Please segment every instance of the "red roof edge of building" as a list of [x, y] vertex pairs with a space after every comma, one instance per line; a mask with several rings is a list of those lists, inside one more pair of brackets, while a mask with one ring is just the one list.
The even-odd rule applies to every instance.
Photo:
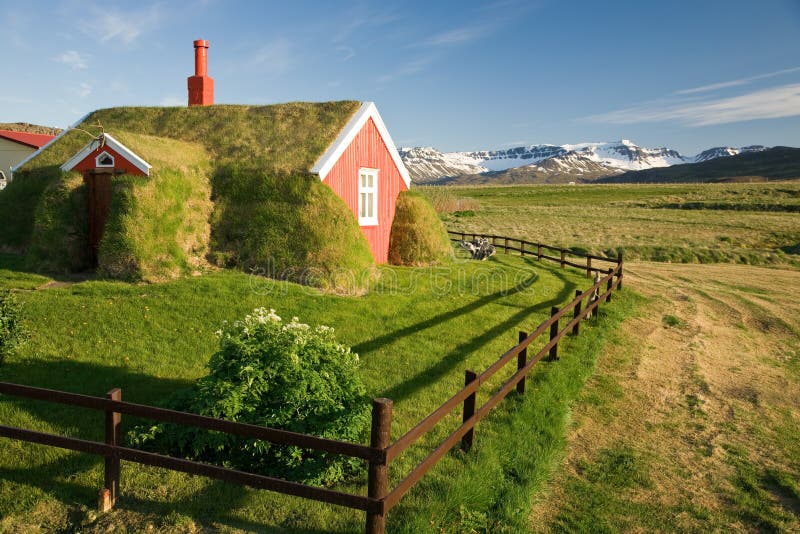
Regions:
[[0, 130], [0, 138], [3, 138], [38, 149], [46, 144], [56, 136], [45, 134], [39, 134], [6, 130]]

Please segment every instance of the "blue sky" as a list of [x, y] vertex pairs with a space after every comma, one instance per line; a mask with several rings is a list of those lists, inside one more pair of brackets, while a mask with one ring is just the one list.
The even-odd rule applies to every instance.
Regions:
[[24, 121], [64, 127], [92, 109], [124, 105], [185, 105], [187, 76], [193, 73], [192, 39], [209, 39], [209, 74], [215, 79], [217, 103], [263, 104], [299, 100], [319, 101], [345, 99], [375, 100], [398, 146], [431, 146], [448, 151], [547, 143], [556, 144], [631, 139], [644, 146], [668, 146], [689, 155], [711, 146], [756, 144], [800, 146], [800, 0], [633, 2], [530, 1], [288, 2], [177, 1], [95, 2], [90, 0], [51, 2], [0, 1], [3, 82], [0, 86], [0, 122]]

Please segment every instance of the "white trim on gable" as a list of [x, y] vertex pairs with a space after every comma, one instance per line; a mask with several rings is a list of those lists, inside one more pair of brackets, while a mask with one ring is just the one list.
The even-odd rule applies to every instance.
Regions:
[[[108, 167], [113, 168], [115, 164], [115, 160], [114, 156], [107, 151], [103, 150], [99, 155], [95, 157], [95, 167]], [[106, 163], [103, 162], [103, 158], [104, 156], [108, 157], [110, 161]]]
[[[138, 156], [108, 133], [105, 133], [100, 136], [103, 140], [105, 145], [111, 148], [140, 170], [149, 177], [151, 165]], [[91, 141], [86, 145], [76, 154], [61, 166], [61, 171], [69, 171], [71, 170], [99, 147], [101, 142], [100, 138]]]
[[43, 146], [28, 156], [15, 166], [11, 170], [13, 174], [24, 165], [66, 134], [67, 133], [85, 120], [90, 114], [91, 112], [86, 114], [70, 126], [63, 130], [56, 136]]
[[367, 121], [371, 118], [376, 126], [406, 186], [410, 188], [411, 182], [409, 174], [402, 161], [395, 145], [376, 107], [374, 102], [363, 102], [360, 108], [342, 130], [335, 140], [313, 166], [311, 172], [319, 175], [320, 179], [324, 180], [330, 171]]

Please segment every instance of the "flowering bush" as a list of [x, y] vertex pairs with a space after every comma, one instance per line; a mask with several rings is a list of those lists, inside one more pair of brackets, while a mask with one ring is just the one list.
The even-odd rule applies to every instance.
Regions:
[[14, 294], [9, 291], [2, 291], [0, 294], [0, 364], [2, 364], [6, 356], [12, 352], [25, 338], [21, 322], [21, 314], [20, 305]]
[[[194, 387], [179, 394], [169, 403], [171, 408], [223, 419], [277, 428], [329, 438], [357, 442], [365, 438], [370, 420], [369, 405], [365, 387], [358, 374], [358, 355], [336, 341], [333, 329], [326, 326], [311, 327], [294, 318], [286, 324], [273, 310], [258, 308], [241, 320], [229, 325], [226, 321], [217, 333], [220, 341], [219, 349], [209, 360], [210, 375], [198, 380]], [[308, 483], [330, 485], [363, 467], [359, 460], [260, 440], [251, 440], [217, 432], [168, 424], [135, 428], [128, 436], [134, 446]]]

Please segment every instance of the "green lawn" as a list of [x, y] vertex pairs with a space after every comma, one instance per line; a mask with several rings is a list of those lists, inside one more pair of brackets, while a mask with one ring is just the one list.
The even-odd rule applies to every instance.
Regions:
[[[0, 256], [0, 286], [18, 288], [30, 340], [0, 368], [0, 380], [97, 395], [121, 386], [124, 400], [156, 404], [205, 373], [204, 365], [217, 346], [214, 332], [224, 320], [236, 320], [258, 306], [273, 308], [283, 317], [335, 327], [339, 338], [361, 356], [363, 377], [371, 395], [395, 400], [392, 438], [396, 439], [462, 386], [464, 369], [482, 370], [516, 342], [518, 329], [531, 329], [549, 315], [550, 306], [561, 304], [590, 282], [580, 272], [502, 254], [485, 263], [459, 260], [450, 267], [426, 269], [383, 267], [382, 277], [365, 297], [347, 297], [325, 294], [310, 288], [228, 270], [162, 284], [142, 285], [96, 280], [34, 291], [50, 279], [23, 272], [15, 256]], [[0, 449], [0, 531], [106, 529], [190, 531], [199, 526], [226, 529], [315, 532], [363, 530], [363, 514], [351, 510], [132, 464], [123, 464], [122, 499], [114, 512], [96, 518], [93, 509], [102, 480], [102, 459], [2, 438]], [[564, 344], [561, 362], [543, 364], [535, 371], [525, 399], [509, 399], [489, 420], [478, 426], [473, 453], [452, 452], [389, 515], [390, 532], [417, 532], [435, 527], [451, 533], [481, 528], [516, 530], [525, 526], [531, 493], [543, 482], [563, 447], [568, 406], [590, 374], [604, 336], [637, 300], [625, 292], [596, 324], [581, 329], [586, 334]], [[0, 423], [94, 440], [103, 438], [101, 413], [3, 396], [0, 400]], [[457, 413], [391, 466], [392, 487], [461, 421]], [[363, 492], [365, 484], [353, 484], [340, 489]], [[127, 429], [136, 422], [125, 416], [122, 423]]]
[[604, 185], [564, 185], [477, 187], [431, 187], [417, 188], [443, 209], [443, 218], [450, 229], [519, 237], [596, 253], [624, 251], [626, 259], [686, 263], [800, 264], [800, 182], [750, 184]]

